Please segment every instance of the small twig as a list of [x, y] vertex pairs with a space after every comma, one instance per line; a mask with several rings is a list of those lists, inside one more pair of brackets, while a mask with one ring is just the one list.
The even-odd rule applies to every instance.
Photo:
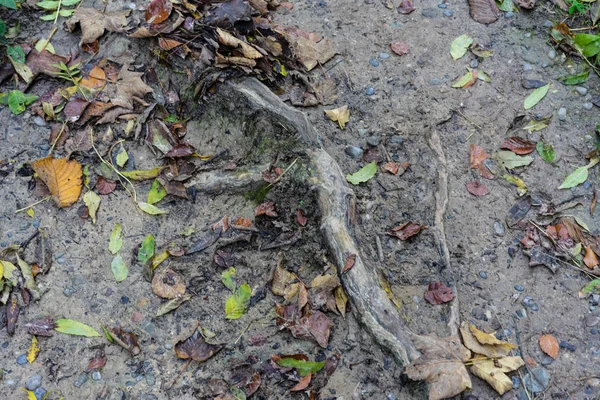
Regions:
[[201, 162], [198, 166], [200, 167], [208, 164], [213, 162], [216, 159], [227, 153], [228, 153], [229, 150], [227, 149], [223, 149], [225, 150], [222, 150], [208, 159], [206, 160]]
[[190, 357], [185, 364], [182, 369], [178, 374], [168, 386], [163, 389], [167, 391], [169, 390], [173, 387], [179, 377], [186, 371], [190, 364], [192, 360]]
[[22, 242], [21, 243], [19, 247], [24, 250], [29, 244], [32, 240], [38, 236], [40, 232], [39, 229], [35, 229], [37, 230], [26, 239]]
[[57, 136], [53, 142], [49, 152], [50, 155], [52, 153], [57, 143], [60, 139], [65, 130], [66, 124], [67, 126], [67, 121], [65, 121], [62, 125], [60, 130]]
[[598, 28], [598, 25], [594, 25], [594, 26], [585, 27], [577, 28], [569, 28], [569, 31], [577, 31], [590, 30]]
[[39, 52], [42, 53], [40, 52], [44, 51], [50, 42], [53, 36], [57, 30], [57, 29], [56, 25], [51, 32], [49, 36], [46, 40], [46, 42], [42, 48], [41, 48]]
[[46, 201], [51, 198], [51, 196], [47, 196], [42, 199], [36, 202], [22, 208], [15, 211], [15, 213], [18, 213], [26, 210], [43, 202]]
[[483, 129], [482, 127], [477, 124], [465, 115], [458, 109], [454, 110], [465, 119], [477, 128], [481, 130]]

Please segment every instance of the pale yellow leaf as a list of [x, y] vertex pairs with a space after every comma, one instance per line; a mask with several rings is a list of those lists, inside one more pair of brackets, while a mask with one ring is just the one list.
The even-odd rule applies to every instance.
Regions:
[[472, 373], [487, 382], [501, 395], [512, 389], [513, 385], [512, 380], [504, 373], [516, 370], [525, 364], [521, 357], [505, 357], [495, 360], [482, 360], [474, 361], [470, 369]]
[[339, 108], [330, 110], [324, 110], [327, 117], [333, 121], [338, 123], [341, 129], [344, 129], [345, 125], [349, 120], [350, 114], [347, 104]]

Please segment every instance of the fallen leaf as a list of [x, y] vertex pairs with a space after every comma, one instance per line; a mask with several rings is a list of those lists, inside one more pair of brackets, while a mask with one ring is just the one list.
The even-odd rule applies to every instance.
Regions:
[[318, 42], [301, 36], [291, 35], [288, 38], [292, 50], [299, 62], [309, 71], [310, 71], [319, 64], [323, 65], [337, 54], [337, 52], [333, 43], [330, 39], [324, 38], [319, 41]]
[[393, 236], [401, 240], [406, 240], [411, 237], [416, 235], [422, 231], [422, 230], [427, 228], [427, 226], [419, 224], [412, 222], [407, 222], [392, 229], [389, 235]]
[[346, 294], [342, 286], [338, 286], [335, 290], [335, 298], [336, 306], [343, 318], [345, 318], [347, 306], [348, 299]]
[[390, 45], [392, 51], [396, 54], [400, 56], [404, 55], [409, 53], [409, 46], [405, 43], [401, 41], [396, 41]]
[[384, 272], [379, 268], [377, 272], [378, 277], [378, 281], [381, 288], [386, 292], [387, 296], [390, 300], [398, 309], [402, 309], [402, 303], [401, 299], [396, 296], [391, 287], [391, 285]]
[[585, 256], [583, 260], [586, 266], [591, 269], [599, 265], [599, 261], [597, 256], [593, 250], [592, 250], [591, 246], [588, 245], [584, 247], [586, 251]]
[[126, 349], [131, 355], [135, 356], [141, 353], [141, 348], [137, 339], [137, 337], [133, 332], [127, 331], [119, 327], [110, 329], [110, 334], [113, 340], [122, 347]]
[[494, 0], [469, 0], [469, 9], [471, 18], [477, 22], [483, 24], [489, 24], [496, 21], [499, 17], [499, 10]]
[[128, 268], [125, 263], [121, 255], [117, 254], [113, 259], [111, 263], [111, 270], [117, 282], [122, 282], [127, 278], [128, 274]]
[[119, 167], [123, 168], [129, 159], [129, 156], [127, 152], [123, 146], [120, 146], [120, 148], [119, 152], [116, 157], [116, 163]]
[[545, 97], [549, 89], [549, 84], [546, 85], [541, 87], [534, 90], [533, 91], [530, 95], [525, 98], [524, 103], [524, 109], [527, 110], [533, 107], [537, 104]]
[[156, 215], [169, 214], [168, 210], [164, 210], [157, 207], [151, 204], [150, 204], [143, 202], [139, 202], [138, 200], [138, 206], [140, 209], [148, 214], [152, 215]]
[[226, 318], [230, 320], [235, 320], [241, 318], [246, 312], [250, 306], [251, 290], [250, 286], [246, 282], [240, 286], [234, 294], [233, 294], [226, 300], [225, 309]]
[[180, 143], [173, 146], [165, 155], [165, 157], [173, 158], [190, 156], [196, 153], [196, 149], [191, 144], [185, 143]]
[[223, 347], [223, 345], [216, 345], [207, 343], [201, 333], [199, 329], [196, 329], [192, 335], [184, 340], [176, 343], [174, 349], [177, 356], [182, 359], [191, 359], [195, 361], [202, 362], [210, 358], [220, 351]]
[[453, 300], [455, 296], [453, 290], [441, 282], [431, 282], [428, 286], [428, 288], [424, 295], [424, 297], [430, 304], [434, 305], [438, 305], [449, 302]]
[[488, 194], [489, 192], [487, 187], [482, 183], [478, 181], [470, 181], [466, 186], [467, 190], [472, 194], [475, 196], [484, 196]]
[[465, 55], [469, 47], [473, 42], [473, 38], [469, 37], [466, 33], [453, 40], [450, 47], [450, 53], [453, 59], [453, 60], [457, 60]]
[[149, 233], [143, 240], [139, 249], [137, 257], [138, 262], [145, 264], [154, 255], [155, 247], [155, 239], [153, 235]]
[[594, 216], [593, 215], [596, 207], [597, 201], [597, 192], [595, 189], [593, 192], [593, 196], [591, 201], [589, 209], [590, 215]]
[[230, 267], [230, 268], [222, 272], [221, 276], [221, 280], [225, 287], [229, 289], [230, 291], [235, 292], [236, 286], [235, 280], [234, 276], [236, 275], [236, 270], [234, 267]]
[[159, 24], [163, 22], [168, 18], [171, 13], [173, 6], [172, 2], [169, 0], [152, 0], [146, 9], [145, 15], [145, 19], [147, 23], [152, 24]]
[[21, 388], [23, 392], [25, 392], [27, 395], [27, 400], [37, 400], [37, 396], [36, 395], [33, 391], [28, 390], [24, 388]]
[[252, 59], [256, 59], [261, 58], [264, 56], [251, 45], [237, 38], [231, 34], [219, 28], [216, 29], [218, 41], [222, 44], [231, 47], [236, 48], [240, 48], [242, 53], [245, 58]]
[[144, 74], [140, 72], [128, 71], [129, 64], [124, 64], [119, 73], [116, 85], [116, 91], [115, 95], [111, 97], [111, 103], [116, 106], [122, 107], [126, 109], [133, 109], [133, 101], [143, 102], [142, 98], [147, 94], [153, 91], [149, 86], [145, 84], [140, 77]]
[[275, 208], [275, 203], [273, 202], [268, 201], [261, 204], [255, 208], [255, 212], [254, 214], [255, 216], [266, 215], [272, 217], [277, 217], [278, 215]]
[[527, 193], [528, 188], [523, 180], [516, 176], [508, 174], [505, 174], [504, 177], [506, 181], [517, 186], [517, 192], [519, 196], [522, 196]]
[[55, 331], [71, 335], [79, 336], [92, 337], [100, 337], [100, 334], [96, 330], [89, 326], [80, 322], [74, 320], [68, 319], [60, 319], [55, 322], [56, 326]]
[[352, 254], [344, 253], [345, 259], [344, 265], [342, 270], [342, 274], [349, 270], [353, 267], [356, 261], [357, 256], [356, 254]]
[[529, 165], [534, 159], [530, 156], [521, 156], [517, 155], [511, 151], [499, 151], [495, 157], [499, 164], [503, 167], [509, 169], [513, 169], [515, 168]]
[[277, 264], [273, 272], [273, 276], [271, 280], [271, 290], [275, 295], [280, 296], [286, 296], [286, 291], [289, 285], [290, 284], [297, 281], [296, 276], [292, 273], [286, 270], [284, 266], [283, 258], [279, 257]]
[[296, 212], [296, 220], [299, 225], [303, 227], [306, 226], [306, 225], [308, 221], [307, 216], [306, 218], [305, 213], [302, 209], [298, 209]]
[[328, 110], [324, 110], [327, 117], [331, 120], [338, 123], [341, 129], [343, 130], [347, 122], [349, 121], [350, 115], [349, 109], [347, 105], [334, 109]]
[[101, 176], [99, 176], [95, 187], [99, 194], [104, 195], [106, 195], [112, 193], [116, 188], [116, 182], [114, 181], [109, 180]]
[[92, 91], [96, 90], [101, 89], [106, 86], [107, 80], [106, 75], [103, 69], [96, 65], [89, 71], [85, 77], [80, 80], [79, 85]]
[[215, 263], [216, 264], [221, 267], [226, 268], [230, 267], [234, 265], [236, 261], [235, 257], [230, 253], [227, 252], [223, 250], [217, 249], [219, 250], [216, 250], [213, 258]]
[[307, 375], [300, 379], [300, 380], [294, 387], [289, 390], [293, 392], [296, 391], [301, 391], [306, 389], [309, 385], [311, 381], [312, 375], [312, 373], [308, 373]]
[[32, 341], [30, 347], [28, 348], [27, 355], [27, 359], [30, 364], [34, 362], [38, 356], [40, 352], [40, 349], [38, 339], [34, 336], [32, 336]]
[[157, 311], [155, 317], [159, 317], [168, 313], [175, 310], [185, 302], [191, 300], [192, 296], [186, 293], [185, 295], [172, 299], [162, 304]]
[[546, 162], [551, 163], [554, 161], [555, 155], [555, 151], [552, 145], [547, 144], [541, 141], [536, 144], [536, 149], [538, 153]]
[[377, 162], [371, 162], [363, 167], [353, 174], [346, 174], [346, 180], [351, 183], [355, 185], [359, 185], [361, 183], [367, 182], [375, 176], [377, 172]]
[[584, 182], [588, 179], [588, 169], [592, 167], [600, 161], [600, 159], [596, 158], [591, 160], [589, 164], [585, 166], [579, 167], [567, 177], [564, 181], [559, 187], [559, 189], [567, 189], [578, 185]]
[[51, 337], [56, 326], [53, 318], [48, 316], [36, 319], [31, 321], [25, 325], [28, 333], [32, 335], [39, 336]]
[[328, 344], [328, 340], [330, 335], [330, 330], [333, 324], [329, 319], [323, 312], [319, 311], [309, 312], [305, 316], [301, 317], [299, 321], [300, 325], [306, 327], [312, 336], [322, 348], [327, 348]]
[[82, 35], [79, 45], [94, 43], [105, 31], [114, 32], [120, 32], [124, 30], [127, 25], [127, 18], [131, 10], [118, 11], [102, 12], [93, 8], [86, 8], [80, 7], [74, 12], [73, 16], [66, 21], [67, 28], [71, 33], [75, 28], [78, 23], [81, 27]]
[[476, 169], [478, 171], [479, 175], [486, 179], [493, 179], [494, 176], [485, 165], [485, 161], [488, 157], [488, 155], [484, 149], [480, 146], [471, 143], [470, 148], [470, 156], [469, 154], [470, 161], [470, 165], [472, 169]]
[[501, 148], [510, 150], [516, 154], [521, 155], [529, 154], [534, 151], [536, 147], [536, 143], [532, 142], [528, 140], [513, 136], [506, 139], [500, 147]]
[[94, 370], [99, 370], [105, 366], [107, 362], [107, 358], [104, 351], [105, 350], [99, 349], [96, 353], [94, 357], [88, 364], [88, 365], [85, 370], [86, 373], [89, 373]]
[[164, 198], [167, 194], [166, 190], [165, 189], [156, 178], [153, 182], [150, 190], [147, 197], [147, 203], [152, 205], [158, 202]]
[[298, 372], [301, 377], [318, 372], [324, 367], [325, 361], [318, 362], [312, 361], [308, 361], [308, 357], [302, 354], [296, 355], [286, 355], [282, 356], [278, 355], [274, 355], [270, 358], [278, 365], [285, 368], [295, 368]]
[[122, 228], [120, 224], [116, 224], [113, 229], [111, 233], [108, 249], [114, 255], [115, 255], [119, 252], [121, 248], [123, 243], [122, 236]]
[[69, 161], [64, 158], [58, 159], [48, 156], [49, 157], [34, 161], [31, 165], [36, 173], [49, 189], [53, 199], [59, 208], [63, 208], [72, 204], [78, 200], [81, 191], [82, 183], [82, 169], [80, 164], [76, 160]]
[[540, 337], [539, 342], [540, 347], [542, 351], [554, 359], [558, 358], [559, 348], [559, 343], [557, 339], [553, 336], [549, 334], [545, 334]]
[[411, 13], [415, 10], [414, 4], [413, 4], [412, 0], [402, 0], [402, 1], [397, 9], [400, 14], [407, 15]]
[[477, 80], [478, 76], [478, 72], [474, 69], [475, 70], [469, 70], [466, 74], [452, 82], [451, 87], [456, 88], [466, 88], [464, 89], [471, 87]]
[[168, 268], [154, 274], [152, 281], [152, 289], [153, 293], [162, 298], [171, 299], [185, 295], [186, 286], [179, 274]]
[[101, 199], [94, 191], [89, 191], [83, 196], [83, 200], [88, 209], [90, 217], [92, 218], [92, 223], [96, 225], [96, 214], [100, 204]]
[[383, 167], [384, 170], [396, 175], [400, 174], [401, 175], [407, 170], [409, 166], [409, 165], [408, 161], [402, 164], [394, 162], [387, 162]]
[[[16, 297], [14, 293], [10, 299], [10, 303], [6, 307], [6, 325], [7, 333], [10, 337], [14, 334], [20, 311], [20, 308]], [[8, 286], [5, 287], [8, 288]]]
[[429, 383], [429, 400], [439, 400], [453, 397], [472, 387], [471, 379], [463, 363], [470, 359], [471, 352], [462, 345], [457, 337], [453, 336], [445, 338], [439, 338], [435, 336], [428, 336], [414, 335], [413, 344], [423, 355], [404, 369], [404, 373], [412, 380], [423, 380]]
[[504, 341], [499, 340], [492, 334], [488, 334], [477, 329], [475, 326], [464, 321], [460, 326], [461, 336], [462, 336], [464, 345], [469, 349], [475, 353], [484, 355], [491, 358], [494, 358], [507, 356], [512, 349], [516, 348], [516, 346]]
[[496, 360], [475, 360], [470, 368], [470, 370], [473, 374], [489, 383], [499, 395], [502, 395], [513, 388], [513, 381], [504, 373], [515, 371], [526, 364], [521, 357], [504, 357]]

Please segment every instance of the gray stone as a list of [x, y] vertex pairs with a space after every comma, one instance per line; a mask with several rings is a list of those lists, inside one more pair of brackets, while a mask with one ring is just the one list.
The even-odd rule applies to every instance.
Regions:
[[545, 368], [539, 367], [531, 370], [531, 372], [526, 374], [523, 379], [523, 383], [526, 388], [530, 391], [534, 393], [539, 393], [544, 391], [548, 387], [549, 383], [549, 376], [548, 372]]
[[567, 112], [566, 108], [562, 107], [558, 110], [558, 117], [560, 121], [565, 121], [566, 119], [566, 112]]
[[393, 137], [392, 135], [390, 142], [396, 144], [402, 144], [404, 140], [403, 137], [398, 135], [394, 135]]
[[149, 386], [154, 386], [156, 380], [154, 374], [148, 373], [150, 374], [146, 374], [145, 378], [146, 380], [146, 384]]
[[349, 146], [345, 148], [345, 153], [351, 157], [357, 159], [361, 157], [363, 153], [363, 151], [361, 148], [354, 146]]
[[586, 95], [588, 90], [587, 88], [578, 86], [574, 88], [578, 93], [582, 95]]
[[527, 318], [527, 313], [525, 309], [520, 309], [516, 311], [516, 315], [521, 319]]
[[556, 57], [556, 53], [555, 50], [550, 50], [548, 53], [548, 58], [553, 59]]
[[381, 144], [381, 138], [376, 136], [369, 136], [371, 137], [367, 137], [366, 141], [369, 146], [377, 147], [378, 146]]
[[74, 386], [78, 388], [82, 386], [88, 381], [88, 377], [87, 373], [83, 372], [81, 372], [74, 383]]
[[600, 324], [600, 319], [598, 316], [592, 315], [590, 315], [585, 318], [585, 325], [588, 327], [592, 327], [598, 325], [599, 322]]
[[453, 15], [453, 11], [451, 10], [447, 10], [443, 11], [444, 16], [448, 17], [452, 17]]
[[479, 64], [478, 60], [477, 59], [473, 59], [470, 63], [470, 67], [473, 68], [477, 68]]
[[33, 391], [40, 387], [42, 383], [42, 376], [38, 374], [30, 377], [26, 380], [25, 385], [26, 389], [32, 391]]
[[523, 66], [523, 70], [526, 71], [531, 71], [533, 70], [533, 66], [531, 64], [527, 63], [526, 62]]
[[425, 8], [427, 9], [423, 9], [421, 13], [422, 15], [423, 16], [427, 18], [434, 18], [438, 16], [439, 14], [438, 9], [432, 8]]
[[28, 362], [26, 354], [21, 354], [16, 360], [17, 364], [22, 365], [24, 365], [28, 363]]
[[553, 22], [549, 20], [545, 20], [543, 23], [543, 27], [548, 28], [550, 28], [554, 26], [554, 23]]
[[74, 293], [78, 291], [72, 286], [68, 286], [63, 290], [63, 294], [67, 297], [71, 297], [73, 294]]
[[494, 231], [497, 236], [504, 236], [505, 234], [505, 230], [504, 226], [502, 222], [498, 220], [497, 219], [494, 223]]
[[44, 120], [45, 119], [39, 116], [35, 116], [37, 117], [34, 117], [34, 123], [38, 126], [42, 127], [47, 125], [47, 122]]
[[443, 85], [443, 81], [440, 79], [436, 78], [431, 78], [433, 79], [428, 80], [428, 83], [433, 86]]
[[593, 108], [593, 104], [590, 102], [585, 102], [583, 105], [583, 107], [587, 110], [591, 110]]
[[102, 379], [101, 372], [97, 370], [94, 370], [91, 375], [93, 380], [96, 381], [100, 381]]
[[541, 363], [541, 364], [545, 366], [548, 365], [552, 364], [553, 361], [554, 363], [554, 358], [548, 355], [546, 355], [542, 358]]
[[36, 395], [36, 400], [43, 400], [47, 392], [47, 390], [42, 387], [38, 387], [34, 392], [35, 397]]

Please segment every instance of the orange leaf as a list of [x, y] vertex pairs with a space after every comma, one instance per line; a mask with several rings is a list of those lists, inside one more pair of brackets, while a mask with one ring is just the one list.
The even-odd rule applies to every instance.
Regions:
[[311, 381], [312, 373], [309, 373], [299, 381], [290, 391], [299, 391], [303, 390], [307, 388]]
[[47, 186], [51, 194], [53, 199], [60, 209], [72, 204], [78, 200], [81, 191], [82, 183], [82, 166], [75, 160], [69, 161], [65, 158], [55, 159], [51, 156], [46, 157], [46, 158], [34, 161], [31, 165], [34, 170], [40, 178]]
[[159, 47], [164, 50], [168, 51], [179, 46], [184, 44], [176, 40], [161, 38], [158, 39]]
[[585, 257], [584, 258], [584, 262], [587, 267], [592, 269], [599, 264], [599, 261], [596, 255], [589, 245], [585, 247], [586, 251]]
[[98, 66], [94, 66], [91, 70], [86, 78], [84, 78], [80, 81], [80, 85], [90, 90], [103, 88], [106, 84], [106, 75], [104, 71]]
[[559, 343], [555, 337], [549, 334], [547, 334], [540, 337], [539, 341], [540, 347], [542, 351], [554, 359], [558, 358], [559, 347]]

